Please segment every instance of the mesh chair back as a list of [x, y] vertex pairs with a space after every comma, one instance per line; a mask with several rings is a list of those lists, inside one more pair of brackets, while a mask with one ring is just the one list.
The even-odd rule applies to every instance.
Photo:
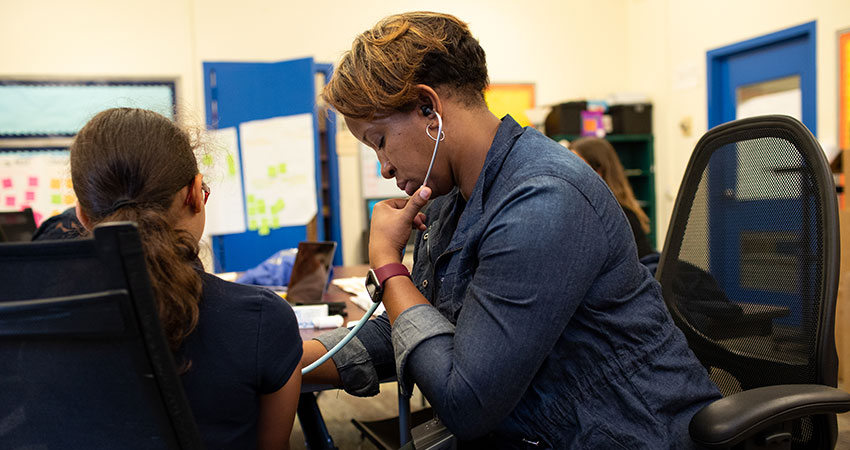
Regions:
[[200, 439], [169, 349], [159, 324], [138, 234], [133, 224], [124, 223], [98, 227], [92, 239], [0, 245], [0, 378], [0, 440], [5, 448], [171, 449], [200, 448]]
[[[693, 153], [680, 188], [657, 274], [668, 308], [694, 351], [724, 395], [767, 385], [811, 383], [837, 386], [837, 359], [833, 336], [839, 253], [837, 209], [833, 179], [822, 149], [808, 130], [796, 120], [785, 116], [765, 116], [736, 121], [712, 129], [701, 139]], [[824, 418], [806, 419], [795, 432], [795, 443], [816, 448], [821, 435], [835, 432], [835, 416], [830, 420]]]

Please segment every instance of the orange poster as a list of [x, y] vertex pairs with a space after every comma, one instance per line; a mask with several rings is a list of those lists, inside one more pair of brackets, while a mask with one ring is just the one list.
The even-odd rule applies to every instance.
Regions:
[[500, 118], [509, 113], [520, 125], [525, 126], [532, 125], [526, 113], [527, 110], [535, 107], [535, 85], [530, 83], [518, 83], [516, 84], [491, 84], [485, 91], [485, 99], [489, 109], [498, 117]]
[[839, 36], [839, 148], [845, 151], [850, 150], [850, 30], [842, 32]]

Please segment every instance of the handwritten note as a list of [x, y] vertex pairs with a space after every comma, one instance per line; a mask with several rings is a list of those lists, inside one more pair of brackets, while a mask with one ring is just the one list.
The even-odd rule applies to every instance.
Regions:
[[314, 131], [312, 113], [242, 123], [239, 129], [248, 229], [266, 235], [273, 229], [286, 226], [299, 226], [307, 224], [317, 213], [317, 189], [316, 185]]
[[245, 208], [237, 134], [236, 128], [230, 128], [209, 131], [209, 144], [198, 157], [199, 168], [211, 190], [211, 196], [206, 206], [206, 220], [205, 235], [216, 235], [241, 233], [246, 231]]

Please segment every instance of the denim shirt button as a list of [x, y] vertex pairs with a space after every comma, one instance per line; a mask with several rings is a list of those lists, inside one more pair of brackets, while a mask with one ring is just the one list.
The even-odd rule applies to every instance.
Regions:
[[429, 233], [427, 232], [426, 231], [423, 235], [423, 240], [426, 241], [427, 241], [429, 237]]
[[427, 288], [428, 284], [429, 284], [427, 279], [422, 281], [421, 285], [423, 288]]

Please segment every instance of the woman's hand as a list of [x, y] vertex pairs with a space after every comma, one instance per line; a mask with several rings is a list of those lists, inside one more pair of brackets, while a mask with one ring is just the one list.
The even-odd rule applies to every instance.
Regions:
[[411, 229], [414, 227], [420, 230], [426, 229], [425, 220], [425, 215], [420, 211], [427, 202], [431, 194], [431, 188], [424, 186], [418, 189], [409, 199], [391, 199], [377, 203], [373, 208], [369, 240], [369, 256], [370, 264], [374, 267], [379, 267], [386, 264], [401, 261], [402, 252], [410, 236]]

